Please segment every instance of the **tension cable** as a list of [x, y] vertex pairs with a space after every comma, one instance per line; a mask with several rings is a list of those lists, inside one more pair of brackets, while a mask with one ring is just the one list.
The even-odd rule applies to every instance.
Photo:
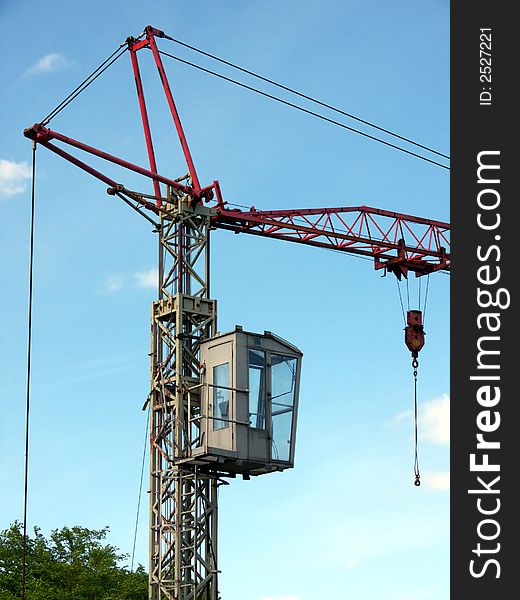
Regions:
[[223, 80], [268, 98], [295, 109], [306, 114], [310, 115], [362, 136], [410, 155], [450, 171], [450, 167], [417, 153], [413, 152], [402, 147], [347, 125], [289, 101], [283, 99], [233, 79], [189, 61], [180, 58], [172, 54], [159, 50], [159, 54], [163, 55], [184, 64], [192, 67]]
[[430, 280], [430, 274], [428, 274], [427, 277], [426, 289], [424, 302], [423, 313], [423, 323], [425, 323], [426, 312], [428, 297], [429, 288]]
[[71, 102], [92, 83], [117, 60], [121, 57], [127, 49], [127, 46], [121, 47], [125, 44], [122, 44], [104, 61], [60, 103], [39, 123], [45, 126]]
[[28, 479], [29, 457], [29, 434], [30, 400], [31, 364], [32, 336], [33, 289], [34, 240], [35, 208], [35, 182], [36, 160], [36, 142], [33, 140], [32, 151], [32, 167], [31, 200], [30, 236], [29, 249], [29, 280], [28, 303], [28, 326], [27, 349], [26, 388], [25, 423], [25, 446], [24, 479], [23, 522], [22, 576], [21, 587], [21, 600], [25, 600], [26, 581], [27, 569], [27, 524], [28, 502]]
[[146, 420], [143, 450], [142, 459], [140, 480], [135, 524], [134, 533], [133, 546], [131, 560], [131, 571], [133, 571], [134, 560], [137, 536], [140, 508], [142, 492], [143, 480], [144, 471], [148, 437], [148, 429], [150, 414], [150, 402], [148, 402], [148, 411]]
[[164, 38], [175, 43], [214, 60], [231, 67], [246, 74], [305, 99], [318, 105], [362, 123], [389, 135], [449, 160], [450, 156], [442, 153], [432, 148], [405, 137], [385, 128], [326, 103], [306, 94], [247, 69], [182, 41], [165, 34]]
[[406, 319], [403, 301], [399, 279], [396, 276], [396, 280], [397, 288], [399, 296], [400, 303], [403, 319], [405, 325], [406, 327]]

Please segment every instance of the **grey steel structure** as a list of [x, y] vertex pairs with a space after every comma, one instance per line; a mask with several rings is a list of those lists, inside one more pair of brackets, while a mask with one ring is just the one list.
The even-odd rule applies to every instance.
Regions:
[[[301, 359], [302, 354], [296, 347], [269, 332], [262, 335], [244, 332], [238, 327], [232, 333], [217, 335], [216, 301], [209, 298], [209, 247], [210, 221], [216, 210], [194, 202], [192, 197], [169, 186], [167, 201], [159, 209], [159, 300], [152, 304], [150, 423], [150, 600], [218, 600], [217, 535], [218, 506], [217, 489], [224, 477], [258, 475], [293, 467]], [[215, 417], [211, 399], [218, 388], [224, 388], [230, 399], [230, 418]], [[252, 368], [258, 372], [260, 365], [252, 365], [247, 355], [265, 356], [263, 375], [266, 386], [257, 386], [257, 394], [250, 393]], [[218, 385], [212, 379], [210, 366], [229, 360], [233, 375], [225, 386]], [[274, 364], [290, 368], [281, 379], [282, 392], [274, 395]], [[283, 444], [278, 448], [276, 444], [275, 423], [288, 418]], [[264, 406], [262, 414], [249, 415], [250, 394], [257, 406]]]
[[233, 476], [239, 474], [249, 477], [285, 470], [294, 466], [294, 459], [302, 352], [292, 344], [269, 331], [262, 334], [245, 331], [239, 325], [232, 331], [216, 335], [202, 342], [200, 356], [202, 366], [200, 392], [201, 417], [199, 446], [193, 448], [192, 459], [217, 466], [219, 470]]
[[169, 201], [160, 208], [159, 249], [159, 299], [152, 308], [151, 387], [150, 400], [150, 565], [150, 600], [218, 600], [217, 563], [217, 496], [218, 474], [189, 461], [192, 445], [197, 443], [200, 402], [190, 390], [200, 382], [199, 348], [201, 341], [216, 333], [216, 302], [209, 299], [209, 210], [199, 203], [192, 207], [191, 198], [171, 189]]

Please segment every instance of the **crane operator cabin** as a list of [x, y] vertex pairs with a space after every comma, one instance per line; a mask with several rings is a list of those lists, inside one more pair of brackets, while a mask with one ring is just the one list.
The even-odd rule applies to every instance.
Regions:
[[228, 474], [256, 475], [293, 468], [302, 353], [297, 347], [268, 331], [261, 334], [247, 332], [237, 325], [234, 331], [217, 335], [202, 342], [200, 349], [201, 371], [201, 383], [190, 390], [190, 402], [200, 403], [200, 416], [195, 419], [190, 431], [192, 452], [186, 462], [202, 464]]

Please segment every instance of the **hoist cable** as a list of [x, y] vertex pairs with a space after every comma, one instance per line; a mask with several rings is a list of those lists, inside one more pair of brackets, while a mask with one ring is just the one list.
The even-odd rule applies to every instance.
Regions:
[[423, 315], [423, 325], [425, 322], [426, 312], [428, 296], [430, 279], [430, 274], [428, 274], [427, 278], [427, 282], [426, 287], [424, 304]]
[[417, 373], [418, 361], [415, 357], [412, 362], [414, 379], [414, 473], [415, 479], [414, 483], [416, 486], [420, 486], [420, 473], [419, 469], [418, 448], [418, 414], [417, 391]]
[[123, 48], [120, 46], [81, 83], [63, 100], [39, 123], [45, 126], [71, 102], [92, 83], [117, 60], [122, 56], [127, 49], [127, 45]]
[[131, 559], [131, 571], [133, 571], [134, 560], [137, 536], [142, 491], [146, 453], [148, 445], [148, 429], [150, 413], [150, 403], [148, 403], [148, 411], [146, 420], [144, 442], [142, 458], [140, 481], [136, 514], [134, 533], [133, 544]]
[[33, 140], [32, 153], [32, 167], [31, 200], [30, 234], [29, 249], [29, 279], [28, 302], [28, 320], [26, 384], [25, 421], [25, 450], [24, 473], [23, 521], [23, 538], [22, 563], [21, 600], [25, 600], [26, 581], [27, 569], [27, 524], [28, 502], [28, 480], [29, 458], [29, 434], [30, 400], [31, 366], [32, 333], [33, 294], [34, 240], [35, 210], [35, 183], [36, 161], [36, 142]]
[[409, 312], [410, 308], [410, 302], [409, 285], [409, 281], [407, 277], [406, 279], [406, 284], [407, 302], [407, 309]]
[[356, 116], [301, 92], [240, 66], [202, 50], [175, 38], [165, 35], [164, 38], [219, 62], [260, 80], [298, 96], [316, 104], [369, 126], [396, 138], [440, 156], [449, 160], [450, 156], [391, 131], [362, 118]]
[[256, 93], [302, 112], [320, 119], [357, 134], [415, 157], [450, 171], [450, 167], [421, 155], [401, 147], [377, 137], [315, 112], [293, 103], [248, 85], [196, 64], [163, 51], [157, 51], [161, 54], [179, 62], [192, 67], [238, 86]]
[[404, 309], [403, 300], [401, 292], [400, 283], [396, 276], [397, 290], [398, 288], [398, 290], [401, 308], [404, 322], [404, 323], [406, 327], [407, 322], [406, 321], [405, 311]]

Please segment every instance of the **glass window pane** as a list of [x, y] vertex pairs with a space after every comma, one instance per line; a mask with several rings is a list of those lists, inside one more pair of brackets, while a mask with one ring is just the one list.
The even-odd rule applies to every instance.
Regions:
[[213, 415], [215, 418], [213, 421], [213, 429], [216, 430], [227, 428], [229, 425], [229, 421], [224, 420], [220, 420], [220, 418], [229, 419], [229, 396], [230, 390], [225, 388], [229, 387], [229, 362], [213, 367]]
[[289, 461], [291, 445], [293, 415], [295, 395], [297, 358], [275, 354], [271, 354], [272, 364], [271, 370], [272, 384], [272, 460]]
[[253, 349], [249, 349], [249, 422], [252, 427], [265, 429], [266, 400], [265, 371], [265, 352]]

